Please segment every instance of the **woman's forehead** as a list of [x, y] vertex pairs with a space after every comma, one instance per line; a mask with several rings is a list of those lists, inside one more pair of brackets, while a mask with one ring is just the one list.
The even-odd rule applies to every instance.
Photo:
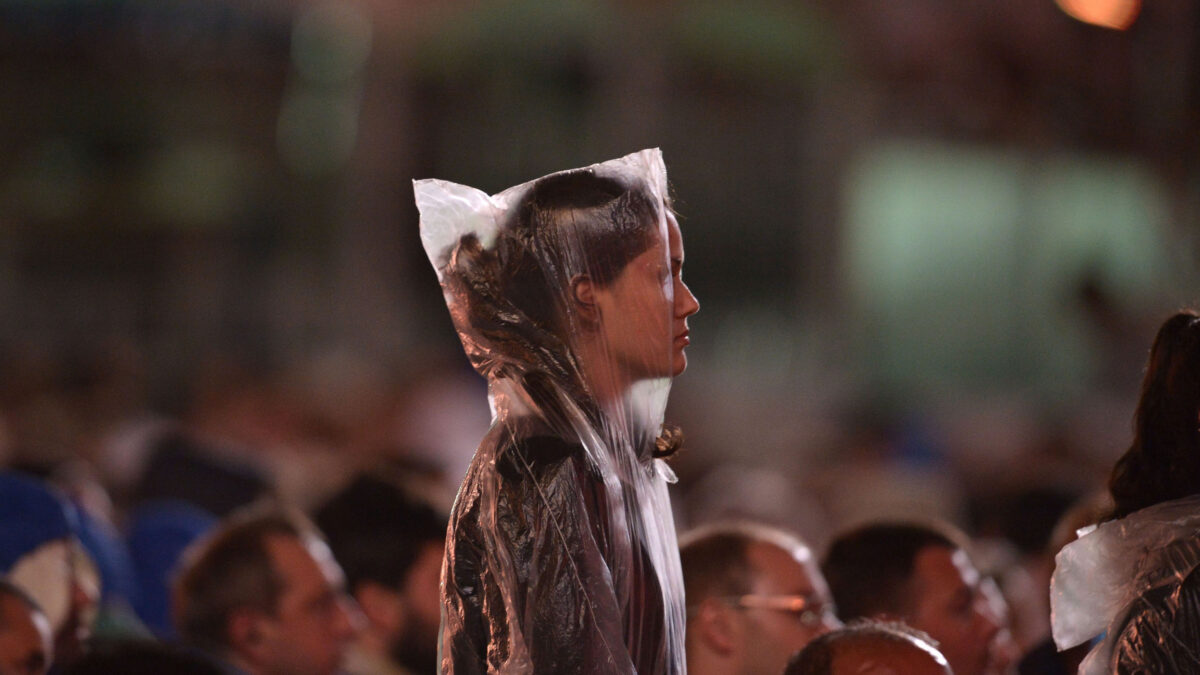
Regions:
[[666, 219], [667, 229], [667, 242], [671, 258], [683, 258], [683, 244], [681, 231], [676, 217], [669, 211]]
[[663, 239], [661, 232], [655, 232], [650, 239], [650, 245], [634, 258], [630, 262], [630, 266], [635, 265], [648, 268], [657, 268], [662, 266], [669, 258], [668, 244]]

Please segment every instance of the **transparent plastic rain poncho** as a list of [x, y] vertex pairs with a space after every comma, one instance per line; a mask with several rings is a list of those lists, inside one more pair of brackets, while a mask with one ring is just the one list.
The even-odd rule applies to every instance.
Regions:
[[[493, 420], [461, 485], [451, 517], [443, 575], [440, 662], [443, 673], [682, 673], [685, 611], [677, 544], [666, 487], [675, 476], [655, 455], [675, 359], [674, 289], [667, 233], [677, 226], [666, 204], [666, 172], [657, 148], [581, 169], [553, 174], [491, 196], [470, 187], [433, 179], [414, 182], [423, 244], [437, 272], [455, 325], [472, 365], [487, 379]], [[641, 286], [641, 301], [614, 306], [587, 292], [581, 280], [611, 281], [590, 288], [615, 290], [628, 273]], [[588, 197], [575, 209], [550, 208], [597, 181], [624, 193], [615, 199]]]
[[1103, 523], [1060, 550], [1051, 587], [1053, 637], [1060, 651], [1092, 639], [1096, 643], [1080, 667], [1079, 674], [1090, 675], [1105, 673], [1200, 673], [1200, 528], [1200, 496], [1193, 496], [1141, 509], [1124, 518]]

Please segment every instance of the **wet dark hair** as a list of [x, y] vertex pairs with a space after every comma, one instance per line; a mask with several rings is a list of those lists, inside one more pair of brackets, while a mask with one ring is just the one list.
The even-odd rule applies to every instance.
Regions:
[[[471, 344], [471, 336], [464, 336], [464, 347], [474, 368], [486, 377], [510, 377], [517, 379], [551, 417], [556, 415], [551, 382], [562, 384], [576, 401], [587, 400], [571, 338], [577, 328], [568, 304], [573, 280], [582, 274], [601, 287], [612, 283], [630, 262], [653, 245], [663, 205], [644, 182], [599, 175], [592, 169], [580, 169], [550, 175], [535, 182], [512, 208], [492, 247], [487, 249], [473, 233], [462, 238], [454, 248], [442, 278], [448, 292], [459, 300], [450, 307], [457, 325], [479, 333], [487, 345]], [[680, 430], [670, 427], [656, 443], [655, 455], [670, 455], [683, 444]]]
[[651, 246], [661, 210], [647, 186], [640, 181], [627, 182], [611, 177], [599, 176], [588, 168], [551, 175], [536, 182], [515, 207], [506, 230], [514, 237], [531, 244], [528, 250], [545, 252], [549, 262], [561, 264], [567, 275], [581, 272], [579, 262], [570, 260], [572, 251], [584, 252], [588, 260], [585, 272], [600, 286], [608, 285], [631, 260]]
[[1113, 467], [1108, 486], [1115, 503], [1111, 518], [1119, 518], [1151, 505], [1200, 493], [1200, 353], [1200, 315], [1191, 310], [1184, 310], [1167, 319], [1158, 331], [1151, 349], [1134, 420], [1134, 438], [1130, 447]]
[[513, 208], [493, 247], [486, 249], [474, 234], [465, 236], [454, 248], [444, 275], [448, 290], [460, 299], [456, 323], [464, 323], [484, 336], [500, 354], [466, 345], [472, 364], [483, 374], [509, 375], [503, 370], [512, 363], [533, 364], [553, 376], [570, 381], [576, 369], [569, 347], [572, 330], [570, 308], [566, 305], [572, 279], [582, 273], [601, 286], [611, 283], [629, 262], [652, 245], [659, 209], [646, 185], [597, 175], [591, 168], [550, 175], [535, 182]]
[[953, 550], [963, 548], [949, 534], [929, 525], [914, 523], [878, 523], [864, 526], [836, 537], [830, 546], [821, 567], [838, 610], [838, 617], [844, 621], [881, 614], [904, 615], [912, 608], [909, 585], [918, 553], [929, 546], [937, 546]]

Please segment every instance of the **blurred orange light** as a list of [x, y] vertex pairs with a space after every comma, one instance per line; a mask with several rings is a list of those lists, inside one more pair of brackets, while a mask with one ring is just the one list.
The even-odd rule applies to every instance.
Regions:
[[1139, 13], [1141, 6], [1141, 0], [1055, 0], [1060, 8], [1066, 13], [1076, 19], [1086, 23], [1119, 30], [1125, 30], [1131, 25]]

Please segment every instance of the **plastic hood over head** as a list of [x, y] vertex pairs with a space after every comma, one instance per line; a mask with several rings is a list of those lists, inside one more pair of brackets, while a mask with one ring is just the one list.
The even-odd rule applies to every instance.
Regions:
[[1098, 675], [1102, 673], [1171, 673], [1200, 672], [1200, 574], [1200, 495], [1158, 504], [1088, 530], [1058, 553], [1051, 587], [1052, 633], [1060, 651], [1093, 639], [1096, 643], [1079, 668], [1080, 675]]
[[677, 275], [683, 252], [678, 227], [667, 203], [666, 174], [660, 151], [653, 148], [589, 167], [556, 173], [490, 196], [474, 188], [438, 180], [420, 180], [414, 184], [424, 247], [437, 272], [456, 330], [475, 369], [487, 379], [493, 422], [461, 486], [451, 518], [443, 578], [443, 615], [440, 657], [443, 672], [683, 673], [684, 603], [676, 539], [666, 487], [675, 477], [654, 451], [664, 445], [663, 416], [672, 377], [684, 369], [685, 321], [695, 302]]

